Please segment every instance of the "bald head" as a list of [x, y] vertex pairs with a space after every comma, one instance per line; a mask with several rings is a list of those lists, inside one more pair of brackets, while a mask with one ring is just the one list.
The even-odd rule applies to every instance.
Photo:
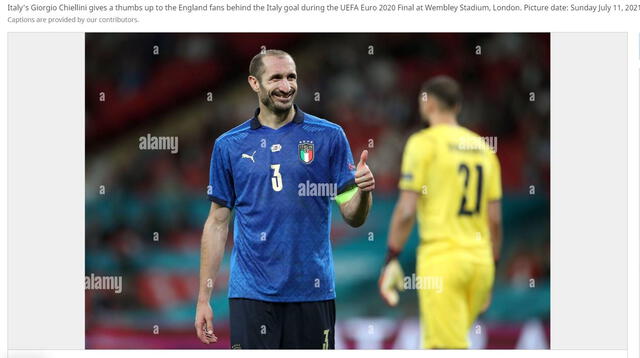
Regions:
[[260, 52], [253, 57], [250, 63], [249, 68], [249, 75], [261, 80], [261, 77], [265, 71], [265, 64], [264, 59], [267, 57], [273, 57], [280, 58], [289, 57], [293, 63], [292, 57], [286, 52], [281, 50], [275, 49], [269, 49]]

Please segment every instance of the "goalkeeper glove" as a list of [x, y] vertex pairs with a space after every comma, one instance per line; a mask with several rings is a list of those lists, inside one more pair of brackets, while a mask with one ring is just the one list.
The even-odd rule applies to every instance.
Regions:
[[403, 291], [404, 287], [403, 283], [404, 275], [402, 268], [397, 258], [400, 253], [389, 249], [385, 265], [382, 270], [379, 281], [379, 287], [380, 293], [384, 301], [390, 306], [396, 306], [399, 301], [399, 296], [398, 291]]

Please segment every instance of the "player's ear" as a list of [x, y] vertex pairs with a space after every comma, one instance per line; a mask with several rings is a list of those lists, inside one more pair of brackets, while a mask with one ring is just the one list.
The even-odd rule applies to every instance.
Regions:
[[259, 80], [255, 77], [250, 75], [249, 77], [248, 75], [248, 82], [255, 93], [259, 92], [260, 85], [259, 84]]
[[419, 97], [419, 102], [418, 100], [420, 113], [424, 116], [427, 112], [426, 109], [427, 111], [428, 96], [426, 92], [422, 92]]
[[433, 96], [429, 99], [431, 100], [427, 102], [427, 108], [430, 113], [438, 112], [442, 111], [443, 107], [442, 108], [442, 103], [438, 97]]

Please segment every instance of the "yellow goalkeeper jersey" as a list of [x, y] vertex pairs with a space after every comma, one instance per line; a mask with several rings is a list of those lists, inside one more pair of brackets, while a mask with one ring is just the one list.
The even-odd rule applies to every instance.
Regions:
[[497, 143], [488, 138], [483, 138], [463, 127], [455, 125], [440, 124], [413, 134], [409, 139], [404, 150], [399, 188], [403, 190], [415, 191], [421, 194], [417, 206], [417, 214], [421, 243], [425, 244], [438, 242], [447, 243], [447, 247], [455, 247], [476, 248], [490, 251], [491, 247], [487, 208], [487, 202], [500, 199], [502, 195], [500, 165], [496, 155]]

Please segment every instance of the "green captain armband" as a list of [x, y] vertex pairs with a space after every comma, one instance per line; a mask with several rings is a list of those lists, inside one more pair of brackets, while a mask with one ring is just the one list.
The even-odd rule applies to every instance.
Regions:
[[350, 189], [343, 192], [335, 197], [336, 202], [340, 205], [352, 199], [353, 197], [356, 193], [359, 187], [355, 186], [354, 187]]

